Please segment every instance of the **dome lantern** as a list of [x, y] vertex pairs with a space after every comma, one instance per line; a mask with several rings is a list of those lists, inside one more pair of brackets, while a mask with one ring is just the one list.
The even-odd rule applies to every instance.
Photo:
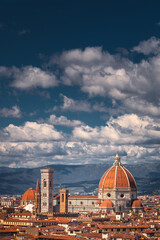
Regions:
[[118, 153], [118, 149], [117, 151], [117, 155], [116, 153], [115, 161], [113, 165], [114, 166], [121, 166], [121, 163], [120, 158]]

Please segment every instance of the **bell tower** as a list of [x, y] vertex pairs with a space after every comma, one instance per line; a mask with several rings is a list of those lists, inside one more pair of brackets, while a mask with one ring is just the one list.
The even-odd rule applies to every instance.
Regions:
[[68, 190], [66, 189], [61, 189], [60, 192], [60, 213], [68, 213]]
[[42, 213], [46, 212], [53, 212], [53, 176], [54, 170], [49, 168], [43, 168], [45, 169], [41, 169], [41, 211]]

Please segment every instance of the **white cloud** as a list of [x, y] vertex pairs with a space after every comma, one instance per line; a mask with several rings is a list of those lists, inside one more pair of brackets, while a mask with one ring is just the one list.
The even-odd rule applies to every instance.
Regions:
[[64, 116], [56, 117], [56, 115], [52, 114], [46, 121], [47, 123], [55, 125], [67, 126], [68, 127], [73, 127], [81, 125], [85, 124], [84, 123], [78, 120], [70, 120], [68, 119]]
[[58, 85], [55, 75], [49, 72], [46, 72], [42, 70], [39, 68], [30, 66], [26, 66], [21, 69], [13, 68], [13, 75], [15, 80], [13, 81], [12, 86], [15, 87], [19, 89], [28, 89], [38, 87], [46, 88], [50, 87], [54, 87]]
[[111, 109], [106, 107], [104, 103], [102, 102], [93, 102], [91, 105], [91, 102], [86, 100], [75, 100], [71, 98], [68, 98], [68, 97], [61, 94], [60, 95], [62, 98], [63, 96], [63, 104], [59, 106], [55, 106], [51, 109], [47, 111], [50, 112], [60, 110], [64, 111], [79, 112], [88, 112], [88, 113], [97, 111], [98, 112], [102, 112], [106, 113], [110, 111], [111, 111]]
[[0, 76], [3, 77], [10, 77], [12, 73], [11, 74], [11, 69], [7, 67], [3, 66], [0, 66]]
[[16, 106], [14, 106], [10, 109], [8, 108], [4, 108], [0, 109], [0, 115], [1, 117], [5, 117], [8, 118], [6, 117], [20, 118], [21, 116], [21, 112], [18, 106], [14, 105]]
[[155, 141], [160, 142], [160, 121], [155, 122], [152, 118], [148, 117], [139, 117], [135, 114], [126, 114], [114, 119], [112, 118], [108, 119], [110, 120], [106, 123], [106, 126], [104, 126], [92, 128], [88, 126], [83, 126], [75, 127], [73, 131], [73, 137], [76, 139], [84, 140], [84, 141], [96, 143], [107, 143], [111, 145], [126, 145], [133, 144], [137, 145], [140, 144], [144, 144], [148, 142], [153, 143], [155, 143]]
[[148, 103], [146, 99], [144, 102], [144, 100], [136, 98], [137, 97], [131, 97], [131, 98], [124, 100], [124, 104], [126, 108], [127, 106], [128, 111], [136, 113], [138, 113], [151, 116], [159, 117], [160, 115], [160, 106], [158, 102], [158, 106], [156, 106], [149, 102]]
[[57, 158], [66, 154], [65, 152], [63, 143], [50, 141], [51, 142], [45, 141], [47, 142], [1, 142], [0, 147], [0, 161], [1, 165], [20, 168], [21, 167], [35, 167], [47, 165], [48, 163], [52, 163], [53, 159], [57, 157]]
[[[42, 69], [30, 66], [24, 67], [20, 69], [14, 67], [12, 68], [0, 67], [0, 75], [11, 77], [14, 79], [12, 86], [21, 89], [27, 89], [39, 87], [44, 88], [54, 87], [58, 85], [58, 79], [63, 84], [72, 86], [74, 85], [78, 85], [81, 91], [85, 92], [91, 97], [106, 97], [118, 102], [126, 109], [126, 112], [130, 112], [131, 108], [133, 113], [148, 114], [152, 116], [159, 116], [159, 107], [160, 99], [159, 95], [160, 89], [160, 53], [158, 55], [160, 39], [153, 37], [148, 40], [141, 42], [138, 46], [133, 48], [136, 51], [142, 51], [147, 54], [147, 51], [152, 52], [155, 56], [146, 57], [136, 64], [128, 59], [129, 58], [118, 55], [110, 55], [107, 51], [103, 51], [101, 47], [88, 47], [83, 50], [77, 49], [62, 52], [62, 55], [51, 57], [50, 66], [56, 64], [57, 71], [54, 74], [50, 72], [41, 70]], [[91, 102], [84, 100], [75, 100], [65, 96], [63, 96], [64, 100], [63, 106], [61, 106], [61, 110], [68, 111], [78, 111], [91, 112], [97, 109], [96, 106], [91, 106]], [[136, 110], [135, 105], [134, 107], [133, 98], [139, 106]], [[145, 103], [147, 104], [147, 109], [142, 109]], [[108, 111], [104, 108], [104, 112]]]
[[[160, 123], [159, 119], [155, 120], [149, 117], [139, 117], [135, 114], [126, 114], [115, 118], [110, 118], [107, 122], [105, 126], [93, 127], [85, 125], [75, 126], [71, 134], [66, 135], [61, 132], [59, 132], [51, 125], [46, 123], [26, 122], [23, 126], [19, 126], [10, 125], [1, 131], [0, 156], [0, 164], [5, 166], [26, 167], [35, 167], [44, 165], [48, 163], [75, 164], [95, 163], [105, 161], [114, 161], [115, 154], [117, 149], [120, 151], [120, 155], [123, 155], [122, 161], [128, 163], [140, 161], [155, 161], [160, 159], [156, 156], [160, 151], [159, 143], [160, 141]], [[68, 120], [60, 117], [58, 118], [53, 115], [53, 122], [57, 124], [63, 124], [63, 120], [69, 121]], [[75, 122], [68, 122], [69, 125]]]
[[66, 65], [66, 62], [74, 63], [77, 62], [81, 63], [81, 62], [85, 63], [89, 63], [94, 62], [101, 60], [102, 56], [102, 54], [101, 47], [86, 47], [84, 51], [83, 51], [80, 49], [75, 49], [67, 51], [64, 51], [60, 57], [55, 55], [50, 59], [50, 63], [49, 64], [51, 65], [55, 63], [62, 64], [62, 65]]
[[61, 107], [62, 110], [66, 111], [70, 110], [68, 111], [78, 111], [91, 112], [91, 107], [89, 102], [81, 100], [80, 101], [78, 100], [74, 100], [63, 95], [60, 96], [62, 96], [64, 101], [62, 106]]
[[145, 55], [148, 55], [152, 53], [155, 54], [159, 53], [160, 49], [160, 39], [158, 39], [155, 37], [151, 37], [151, 38], [145, 41], [141, 41], [138, 46], [133, 47], [133, 49], [132, 50], [137, 52], [142, 53]]
[[7, 127], [4, 130], [5, 136], [8, 136], [8, 140], [11, 141], [16, 141], [14, 142], [20, 141], [20, 142], [24, 141], [24, 142], [28, 141], [32, 142], [36, 141], [40, 142], [41, 141], [53, 141], [57, 140], [58, 141], [63, 138], [61, 133], [60, 133], [54, 129], [54, 127], [48, 124], [39, 124], [35, 122], [27, 122], [23, 125], [25, 126], [16, 126], [12, 124], [11, 124]]
[[[138, 47], [134, 47], [134, 51], [140, 51], [146, 54], [153, 53], [152, 57], [146, 57], [138, 63], [134, 63], [127, 58], [120, 55], [112, 55], [105, 51], [100, 47], [85, 48], [84, 50], [78, 49], [63, 52], [60, 56], [53, 56], [51, 59], [50, 64], [57, 64], [61, 71], [60, 79], [63, 84], [70, 85], [78, 85], [83, 92], [87, 93], [91, 97], [99, 96], [100, 97], [106, 97], [119, 102], [125, 108], [130, 105], [132, 105], [132, 111], [136, 113], [147, 114], [151, 114], [151, 116], [159, 116], [158, 110], [160, 101], [159, 93], [160, 91], [160, 54], [159, 54], [160, 39], [153, 37], [148, 40], [141, 42]], [[64, 109], [71, 108], [72, 104], [76, 108], [74, 102], [66, 98], [64, 105]], [[133, 105], [133, 99], [136, 99], [136, 103], [140, 105], [137, 111]], [[141, 107], [145, 101], [148, 106], [146, 110]], [[91, 106], [86, 106], [87, 111], [93, 111]], [[129, 108], [125, 111], [130, 112]], [[87, 59], [87, 54], [89, 55]]]
[[45, 71], [37, 67], [30, 66], [26, 66], [21, 68], [13, 67], [15, 66], [11, 67], [0, 66], [0, 76], [13, 79], [13, 81], [11, 84], [11, 86], [22, 90], [27, 90], [33, 88], [39, 87], [44, 88], [54, 87], [58, 85], [58, 82], [55, 75], [52, 73], [48, 71]]

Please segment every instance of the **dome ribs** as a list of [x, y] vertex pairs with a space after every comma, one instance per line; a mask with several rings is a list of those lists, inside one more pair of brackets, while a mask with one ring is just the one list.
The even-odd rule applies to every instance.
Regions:
[[130, 187], [134, 189], [138, 188], [136, 187], [136, 183], [134, 178], [130, 172], [124, 167], [124, 168], [126, 172], [130, 183]]
[[23, 194], [22, 199], [24, 201], [28, 201], [35, 200], [35, 190], [31, 189], [29, 189]]
[[115, 167], [111, 167], [113, 168], [110, 168], [108, 173], [107, 174], [105, 179], [104, 180], [103, 187], [106, 188], [114, 188], [115, 184]]

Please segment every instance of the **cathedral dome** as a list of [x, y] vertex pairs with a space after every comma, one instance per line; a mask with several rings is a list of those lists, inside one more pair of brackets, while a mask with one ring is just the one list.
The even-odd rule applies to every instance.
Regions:
[[141, 201], [139, 200], [134, 200], [132, 206], [132, 208], [142, 208], [143, 206]]
[[22, 197], [22, 201], [34, 201], [35, 199], [35, 193], [36, 191], [32, 189], [28, 189], [23, 195]]
[[129, 188], [133, 190], [136, 190], [136, 183], [133, 176], [132, 175], [124, 166], [123, 167], [120, 161], [120, 158], [117, 151], [117, 154], [115, 158], [115, 161], [112, 167], [107, 170], [102, 177], [99, 184], [99, 192], [101, 192], [105, 190], [105, 189], [122, 188]]
[[102, 202], [100, 206], [100, 207], [109, 208], [113, 208], [113, 204], [111, 200], [106, 200]]

